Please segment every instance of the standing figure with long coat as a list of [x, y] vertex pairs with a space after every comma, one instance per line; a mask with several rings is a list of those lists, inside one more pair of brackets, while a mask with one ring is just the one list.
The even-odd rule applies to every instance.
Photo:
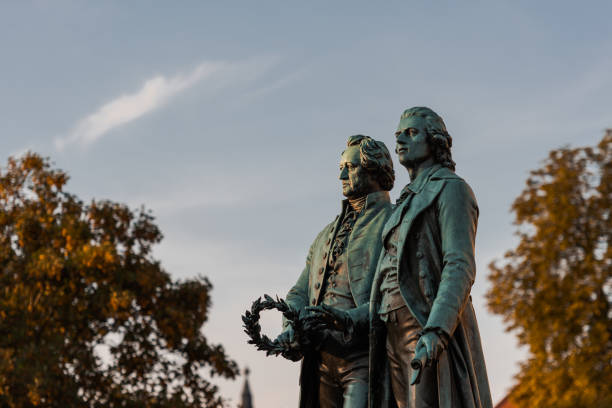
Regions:
[[[475, 276], [474, 247], [478, 213], [477, 203], [469, 185], [454, 172], [455, 167], [450, 150], [452, 140], [441, 117], [429, 108], [415, 107], [403, 112], [396, 134], [396, 150], [400, 164], [407, 168], [411, 181], [402, 191], [392, 214], [382, 232], [383, 249], [374, 279], [368, 312], [362, 307], [350, 316], [340, 311], [320, 308], [312, 313], [328, 327], [343, 331], [362, 325], [364, 320], [369, 320], [370, 366], [369, 387], [370, 408], [492, 408], [492, 404], [480, 337], [470, 295]], [[411, 384], [414, 374], [411, 362], [418, 355], [424, 355], [424, 367], [420, 370], [418, 383]]]
[[[382, 247], [380, 239], [382, 230], [391, 212], [391, 205], [388, 192], [393, 187], [394, 173], [391, 157], [384, 143], [362, 135], [349, 137], [346, 150], [342, 153], [340, 165], [340, 177], [343, 195], [347, 198], [343, 201], [341, 214], [320, 232], [310, 248], [304, 269], [295, 284], [286, 297], [286, 302], [294, 309], [299, 311], [302, 319], [307, 320], [307, 306], [317, 306], [332, 307], [350, 316], [359, 306], [368, 308], [372, 282]], [[341, 333], [323, 329], [314, 331], [312, 346], [307, 350], [299, 349], [291, 323], [284, 322], [284, 331], [276, 338], [288, 351], [285, 356], [292, 359], [303, 358], [300, 379], [300, 408], [366, 408], [368, 403], [369, 350], [367, 325]]]

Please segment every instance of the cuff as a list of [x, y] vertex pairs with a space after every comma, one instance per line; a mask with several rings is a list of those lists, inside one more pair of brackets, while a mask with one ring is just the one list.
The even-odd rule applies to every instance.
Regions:
[[446, 349], [450, 340], [450, 338], [448, 334], [442, 329], [438, 327], [426, 327], [419, 333], [421, 337], [422, 336], [427, 333], [433, 332], [441, 339], [444, 349]]

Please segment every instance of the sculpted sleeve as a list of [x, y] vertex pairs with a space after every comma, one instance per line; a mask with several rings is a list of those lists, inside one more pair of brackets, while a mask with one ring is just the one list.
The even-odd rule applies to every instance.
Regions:
[[447, 335], [451, 336], [457, 326], [459, 318], [468, 300], [471, 288], [475, 278], [475, 269], [474, 247], [478, 213], [478, 207], [473, 193], [467, 183], [460, 179], [448, 180], [437, 200], [438, 220], [441, 235], [442, 261], [442, 269], [439, 285], [426, 326], [424, 330], [443, 330]]
[[342, 333], [342, 338], [346, 347], [353, 347], [365, 341], [367, 342], [369, 329], [369, 303], [365, 303], [357, 307], [346, 310], [346, 314], [349, 321], [345, 323], [345, 327]]
[[[306, 260], [306, 264], [296, 283], [289, 291], [285, 299], [290, 306], [296, 310], [302, 311], [308, 304], [308, 292], [309, 278], [313, 248], [315, 244], [313, 243], [310, 248]], [[289, 324], [283, 316], [283, 329]]]

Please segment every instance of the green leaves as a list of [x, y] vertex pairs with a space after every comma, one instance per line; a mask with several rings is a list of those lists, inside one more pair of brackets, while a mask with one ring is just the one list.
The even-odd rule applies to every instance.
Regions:
[[0, 172], [0, 370], [0, 405], [11, 407], [45, 406], [96, 407], [132, 406], [137, 407], [223, 407], [216, 387], [209, 382], [207, 373], [232, 378], [237, 374], [236, 364], [227, 357], [221, 346], [208, 344], [200, 329], [207, 319], [212, 285], [203, 277], [179, 282], [173, 281], [151, 254], [151, 247], [162, 240], [162, 236], [151, 214], [143, 209], [133, 211], [124, 205], [108, 201], [95, 201], [87, 205], [64, 189], [68, 176], [62, 171], [52, 169], [48, 160], [29, 152], [19, 160], [10, 158], [6, 169]]
[[612, 134], [608, 133], [596, 148], [564, 148], [552, 151], [542, 168], [532, 171], [525, 188], [513, 205], [520, 241], [516, 248], [506, 254], [503, 261], [490, 264], [492, 286], [487, 294], [488, 307], [493, 312], [503, 316], [508, 330], [516, 332], [520, 344], [529, 347], [530, 359], [522, 364], [513, 396], [520, 406], [541, 407], [585, 407], [612, 406], [612, 311], [610, 303], [612, 299], [612, 279], [611, 244], [612, 222], [610, 211], [612, 204]]

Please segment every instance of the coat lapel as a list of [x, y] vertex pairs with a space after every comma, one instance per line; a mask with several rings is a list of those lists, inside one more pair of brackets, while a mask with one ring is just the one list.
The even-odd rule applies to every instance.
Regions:
[[330, 241], [330, 245], [328, 245], [327, 251], [331, 250], [331, 248], [337, 232], [340, 226], [343, 219], [345, 213], [347, 209], [348, 203], [343, 201], [341, 212], [336, 218], [331, 229], [329, 237]]
[[390, 231], [401, 223], [405, 223], [406, 218], [404, 214], [409, 207], [408, 213], [413, 212], [413, 217], [419, 214], [414, 214], [414, 207], [416, 205], [411, 203], [414, 195], [418, 197], [422, 195], [422, 191], [428, 184], [431, 178], [435, 176], [442, 168], [440, 164], [436, 164], [421, 172], [409, 185], [405, 186], [400, 194], [400, 198], [407, 196], [400, 205], [396, 207], [392, 214], [383, 231], [382, 240], [385, 241]]
[[412, 197], [412, 193], [410, 196], [405, 199], [402, 203], [393, 210], [392, 214], [389, 219], [386, 223], [383, 229], [382, 234], [382, 242], [385, 242], [387, 236], [391, 231], [395, 227], [399, 224], [402, 219], [402, 216], [410, 202]]
[[415, 193], [410, 201], [410, 205], [402, 219], [399, 236], [399, 240], [400, 244], [398, 250], [398, 259], [402, 259], [405, 240], [412, 226], [414, 221], [424, 210], [430, 206], [442, 189], [444, 183], [444, 179], [435, 179], [428, 181], [420, 193]]

